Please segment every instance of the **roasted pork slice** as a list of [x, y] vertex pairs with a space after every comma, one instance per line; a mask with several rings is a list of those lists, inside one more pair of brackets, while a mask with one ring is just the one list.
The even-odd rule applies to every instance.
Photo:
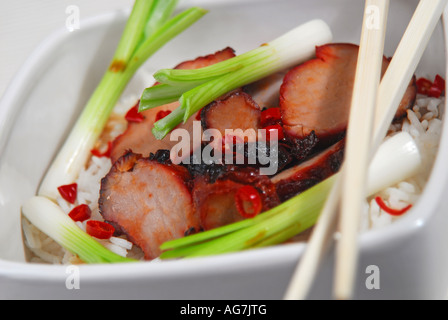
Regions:
[[304, 191], [320, 182], [338, 172], [342, 164], [345, 144], [345, 139], [343, 139], [304, 162], [298, 165], [288, 169], [271, 178], [271, 182], [275, 185], [279, 199], [283, 202]]
[[[154, 136], [151, 131], [155, 122], [166, 115], [171, 112], [179, 106], [179, 102], [174, 102], [169, 104], [161, 106], [141, 112], [139, 121], [130, 121], [127, 128], [124, 133], [119, 136], [113, 141], [111, 151], [111, 159], [112, 163], [129, 151], [141, 154], [146, 157], [160, 149], [164, 149], [171, 150], [178, 142], [176, 138], [171, 141], [172, 132], [161, 140], [157, 140]], [[235, 56], [234, 50], [228, 47], [213, 54], [196, 58], [196, 59], [183, 62], [176, 66], [177, 69], [195, 69], [211, 65]], [[192, 138], [193, 134], [193, 122], [198, 119], [200, 114], [196, 113], [185, 123], [180, 124], [176, 129], [186, 129]], [[190, 151], [199, 146], [201, 142], [195, 143], [191, 138]], [[190, 155], [180, 155], [186, 157]]]
[[196, 59], [185, 61], [177, 65], [174, 69], [186, 69], [190, 70], [193, 69], [197, 69], [209, 66], [219, 62], [224, 61], [233, 57], [235, 57], [235, 51], [231, 47], [227, 47], [223, 49], [214, 53], [198, 57]]
[[249, 167], [227, 166], [224, 165], [219, 168], [214, 168], [211, 176], [209, 175], [210, 171], [206, 171], [202, 174], [197, 174], [193, 182], [193, 187], [192, 192], [197, 213], [200, 218], [202, 229], [207, 230], [215, 228], [245, 219], [246, 219], [245, 209], [236, 197], [239, 196], [244, 188], [250, 187], [259, 199], [260, 203], [259, 213], [266, 211], [280, 204], [276, 191], [275, 186], [267, 176], [259, 175], [257, 170]]
[[312, 131], [308, 136], [300, 138], [292, 137], [287, 137], [286, 142], [284, 146], [288, 148], [289, 153], [294, 160], [300, 162], [304, 161], [306, 159], [315, 152], [318, 151], [317, 147], [319, 141], [314, 131]]
[[274, 73], [264, 78], [250, 84], [244, 86], [243, 90], [251, 96], [255, 102], [259, 105], [261, 109], [270, 108], [279, 106], [280, 90], [284, 78], [289, 70], [285, 70], [278, 72]]
[[[307, 136], [314, 130], [320, 144], [330, 145], [340, 138], [347, 128], [359, 47], [353, 44], [328, 44], [316, 48], [316, 58], [308, 61], [290, 70], [285, 77], [280, 90], [280, 105], [285, 132], [289, 136], [301, 138]], [[415, 99], [416, 94], [415, 79], [412, 79], [397, 111], [396, 118], [401, 118], [412, 105]], [[384, 57], [383, 62], [382, 73], [384, 74], [391, 60]]]
[[[151, 131], [155, 122], [167, 115], [179, 106], [179, 102], [173, 102], [175, 103], [168, 104], [144, 111], [140, 113], [143, 117], [142, 122], [129, 122], [127, 128], [124, 133], [120, 135], [112, 141], [111, 156], [111, 161], [113, 163], [124, 154], [125, 154], [129, 151], [140, 154], [146, 157], [162, 149], [167, 150], [171, 150], [175, 145], [179, 143], [178, 139], [171, 140], [174, 130], [161, 140], [156, 139]], [[195, 114], [192, 118], [176, 127], [176, 129], [182, 129], [189, 133], [189, 135], [193, 138]], [[190, 138], [190, 152], [200, 146], [200, 141], [196, 141]], [[198, 135], [202, 134], [201, 127], [198, 123], [197, 127]], [[186, 154], [178, 156], [181, 158], [187, 157], [191, 154]]]
[[159, 247], [163, 242], [182, 237], [190, 230], [199, 230], [199, 219], [196, 214], [191, 192], [188, 183], [190, 176], [188, 172], [184, 167], [170, 164], [160, 152], [150, 157], [146, 157], [130, 152], [121, 157], [115, 162], [110, 171], [101, 181], [99, 208], [104, 220], [115, 226], [118, 234], [124, 234], [144, 252], [145, 258], [149, 260], [158, 257], [161, 252]]
[[261, 128], [260, 120], [261, 110], [257, 103], [253, 100], [251, 96], [241, 90], [237, 90], [211, 103], [202, 109], [201, 116], [201, 123], [204, 130], [211, 129], [215, 129], [219, 131], [220, 135], [224, 138], [229, 135], [233, 135], [241, 138], [241, 142], [251, 142], [256, 141], [257, 135], [257, 130]]
[[163, 115], [165, 115], [171, 112], [179, 106], [178, 102], [170, 104], [147, 110], [140, 113], [141, 121], [130, 121], [125, 132], [114, 139], [112, 143], [111, 154], [111, 160], [113, 164], [116, 161], [123, 155], [129, 151], [148, 156], [160, 149], [170, 149], [173, 143], [168, 139], [157, 140], [153, 135], [151, 131], [155, 122]]
[[235, 204], [235, 195], [238, 189], [244, 185], [230, 180], [221, 180], [211, 183], [207, 181], [204, 177], [199, 177], [195, 180], [192, 194], [195, 202], [197, 213], [200, 218], [200, 223], [203, 230], [209, 230], [235, 222], [239, 221], [244, 219], [242, 215], [239, 213]]

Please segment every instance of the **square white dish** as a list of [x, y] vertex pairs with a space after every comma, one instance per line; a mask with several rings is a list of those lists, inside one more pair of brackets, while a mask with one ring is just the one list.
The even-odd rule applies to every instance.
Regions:
[[[127, 16], [127, 12], [115, 12], [82, 22], [80, 30], [71, 33], [64, 29], [49, 37], [26, 62], [8, 89], [0, 104], [0, 280], [0, 299], [12, 298], [83, 299], [99, 298], [160, 299], [281, 299], [305, 244], [293, 244], [216, 257], [158, 263], [146, 262], [122, 265], [96, 265], [80, 266], [80, 290], [70, 290], [66, 288], [67, 266], [32, 264], [24, 262], [22, 238], [20, 230], [20, 205], [33, 195], [46, 169], [107, 66], [119, 38]], [[448, 287], [448, 278], [445, 271], [448, 265], [448, 234], [444, 229], [448, 222], [447, 207], [444, 200], [448, 194], [448, 169], [445, 164], [448, 158], [447, 130], [445, 124], [441, 145], [433, 173], [422, 197], [409, 214], [391, 225], [362, 235], [360, 239], [360, 257], [359, 270], [366, 270], [366, 266], [377, 265], [381, 273], [381, 285], [379, 290], [367, 290], [365, 283], [368, 274], [360, 272], [357, 279], [356, 299], [419, 299], [444, 298]], [[124, 95], [139, 95], [146, 86], [147, 75], [162, 67], [174, 66], [181, 61], [231, 46], [240, 54], [274, 38], [296, 26], [314, 18], [321, 18], [329, 24], [334, 34], [334, 42], [359, 42], [364, 1], [352, 0], [331, 1], [275, 0], [204, 1], [184, 1], [183, 6], [199, 5], [211, 11], [191, 28], [168, 44], [146, 63], [133, 80]], [[392, 55], [419, 1], [393, 0], [391, 4], [385, 54]], [[445, 76], [446, 64], [446, 37], [443, 24], [439, 23], [416, 73]], [[310, 297], [321, 299], [330, 298], [333, 266], [330, 255], [320, 271]]]

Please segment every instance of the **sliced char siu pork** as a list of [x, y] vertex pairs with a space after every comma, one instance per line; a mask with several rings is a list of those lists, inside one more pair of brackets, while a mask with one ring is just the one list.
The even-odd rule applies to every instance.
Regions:
[[127, 153], [116, 161], [107, 175], [102, 179], [99, 203], [100, 212], [104, 219], [116, 227], [118, 233], [124, 234], [144, 252], [145, 258], [149, 260], [158, 257], [161, 252], [159, 246], [166, 241], [183, 237], [188, 230], [199, 230], [200, 225], [195, 209], [188, 182], [190, 176], [187, 170], [183, 167], [159, 161], [153, 157], [144, 158], [140, 155], [132, 153]]
[[342, 164], [345, 144], [345, 139], [343, 139], [305, 161], [278, 174], [271, 178], [271, 182], [275, 185], [279, 199], [283, 202], [297, 195], [338, 172]]
[[250, 188], [260, 205], [256, 214], [266, 211], [280, 204], [276, 191], [275, 186], [267, 176], [258, 175], [258, 170], [248, 167], [240, 167], [232, 165], [222, 166], [220, 174], [212, 178], [207, 174], [197, 174], [193, 182], [193, 189], [192, 193], [196, 207], [197, 213], [200, 218], [202, 229], [208, 230], [248, 218], [246, 213], [257, 208], [245, 209], [245, 202], [240, 198], [237, 199], [245, 189]]
[[[321, 144], [329, 145], [342, 137], [347, 127], [359, 46], [352, 44], [327, 44], [316, 48], [316, 58], [308, 61], [290, 70], [285, 77], [280, 90], [280, 106], [286, 135], [299, 138], [305, 137], [314, 131]], [[410, 83], [396, 114], [397, 119], [401, 118], [406, 115], [406, 110], [413, 105], [416, 95], [415, 77]], [[389, 64], [390, 60], [384, 57], [382, 71], [383, 75]]]
[[262, 109], [275, 107], [279, 107], [279, 96], [280, 88], [286, 75], [288, 70], [277, 72], [253, 83], [247, 85], [243, 87], [244, 92], [248, 93], [253, 99], [260, 107]]
[[[141, 112], [142, 120], [139, 122], [128, 122], [128, 126], [124, 133], [115, 138], [112, 143], [111, 154], [111, 162], [113, 163], [129, 151], [146, 156], [159, 150], [170, 148], [176, 143], [170, 141], [169, 136], [161, 140], [157, 140], [153, 135], [151, 131], [155, 122], [162, 117], [175, 110], [179, 105], [178, 101], [173, 103], [161, 106]], [[188, 121], [188, 123], [180, 125], [179, 128], [184, 128], [188, 130], [192, 129], [192, 123]], [[137, 104], [134, 108], [138, 108]]]
[[207, 182], [205, 178], [199, 177], [194, 181], [193, 196], [197, 208], [201, 223], [201, 227], [205, 230], [209, 230], [238, 221], [243, 220], [243, 216], [239, 213], [235, 204], [235, 195], [238, 189], [244, 185], [230, 180], [219, 180], [212, 183]]
[[260, 122], [261, 110], [257, 103], [253, 100], [251, 96], [241, 90], [236, 90], [222, 98], [211, 103], [202, 109], [201, 116], [201, 123], [204, 130], [209, 129], [218, 129], [222, 137], [226, 137], [226, 130], [232, 130], [241, 129], [243, 132], [249, 129], [253, 129], [255, 134], [261, 127]]
[[[124, 133], [119, 136], [113, 141], [111, 151], [111, 161], [113, 163], [124, 154], [129, 151], [147, 156], [159, 150], [169, 150], [179, 142], [170, 140], [170, 133], [163, 140], [157, 140], [153, 135], [151, 131], [155, 122], [166, 115], [171, 112], [179, 106], [179, 102], [174, 102], [169, 104], [161, 106], [141, 112], [142, 121], [136, 122], [129, 122], [127, 128]], [[234, 50], [228, 47], [215, 53], [197, 58], [193, 60], [182, 62], [174, 68], [178, 69], [195, 69], [207, 66], [226, 60], [235, 56]], [[198, 116], [198, 112], [184, 124], [180, 124], [177, 128], [182, 128], [188, 130], [191, 134], [193, 127], [193, 122]], [[198, 147], [191, 144], [191, 149]]]
[[175, 67], [175, 69], [187, 69], [187, 70], [203, 68], [228, 59], [235, 57], [235, 51], [231, 47], [227, 47], [223, 49], [214, 53], [198, 57], [192, 60], [182, 62]]

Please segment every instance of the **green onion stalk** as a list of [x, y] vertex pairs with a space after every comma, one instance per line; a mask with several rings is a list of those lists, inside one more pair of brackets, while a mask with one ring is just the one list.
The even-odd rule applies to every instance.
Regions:
[[[229, 253], [281, 244], [314, 225], [316, 222], [339, 172], [289, 200], [255, 217], [230, 224], [221, 227], [163, 243], [160, 248], [163, 250], [160, 259], [189, 258]], [[382, 144], [369, 167], [368, 194], [372, 195], [388, 187], [415, 175], [421, 166], [422, 162], [421, 154], [413, 138], [407, 133], [403, 132], [391, 137]]]
[[83, 231], [58, 207], [54, 204], [58, 196], [58, 187], [74, 182], [90, 157], [90, 150], [93, 149], [103, 130], [115, 105], [129, 82], [142, 64], [169, 41], [189, 27], [205, 14], [206, 10], [197, 7], [193, 7], [173, 16], [179, 0], [136, 0], [133, 7], [109, 67], [87, 103], [65, 142], [46, 174], [40, 186], [37, 196], [30, 199], [22, 208], [22, 212], [29, 221], [68, 250], [77, 255], [87, 263], [133, 261], [113, 253], [101, 246], [98, 242]]
[[139, 112], [171, 102], [180, 101], [180, 106], [176, 111], [155, 123], [152, 132], [157, 139], [162, 139], [181, 122], [185, 122], [194, 114], [208, 104], [230, 91], [261, 79], [271, 74], [291, 67], [311, 58], [315, 55], [315, 47], [330, 42], [332, 38], [332, 33], [328, 25], [323, 20], [313, 20], [303, 24], [272, 41], [262, 45], [255, 49], [214, 65], [194, 70], [164, 69], [158, 71], [153, 75], [160, 84], [144, 90], [140, 99]]
[[33, 225], [44, 232], [50, 237], [69, 251], [77, 255], [84, 262], [93, 264], [100, 263], [107, 263], [130, 262], [135, 260], [123, 257], [109, 250], [81, 229], [56, 203], [46, 197], [38, 196], [34, 196], [23, 205], [22, 210]]

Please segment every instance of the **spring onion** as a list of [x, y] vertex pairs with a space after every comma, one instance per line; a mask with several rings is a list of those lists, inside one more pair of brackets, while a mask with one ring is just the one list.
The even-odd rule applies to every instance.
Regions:
[[[160, 257], [164, 259], [179, 258], [186, 258], [227, 253], [279, 244], [291, 238], [315, 224], [338, 173], [276, 207], [255, 217], [214, 229], [182, 238], [166, 242], [160, 247], [164, 251]], [[382, 144], [369, 167], [368, 183], [368, 194], [372, 195], [385, 188], [414, 175], [418, 170], [422, 162], [420, 151], [412, 138], [408, 133], [402, 132], [388, 139]]]
[[110, 251], [80, 228], [56, 203], [45, 197], [40, 196], [36, 196], [31, 198], [23, 205], [22, 209], [26, 214], [27, 219], [35, 226], [39, 229], [45, 231], [46, 234], [62, 246], [71, 252], [75, 253], [82, 260], [87, 263], [106, 263], [129, 262], [135, 261], [132, 259], [123, 257]]
[[92, 95], [57, 156], [53, 162], [40, 186], [38, 194], [22, 206], [22, 214], [33, 224], [68, 250], [77, 255], [87, 263], [116, 262], [133, 261], [122, 257], [110, 251], [76, 225], [74, 221], [55, 204], [58, 196], [58, 187], [72, 184], [76, 179], [80, 171], [86, 164], [92, 150], [104, 128], [115, 105], [130, 80], [141, 65], [158, 50], [177, 35], [189, 27], [206, 13], [204, 9], [193, 7], [171, 17], [178, 2], [177, 0], [136, 0], [120, 40], [108, 69]]
[[166, 69], [160, 70], [154, 74], [155, 79], [161, 84], [145, 89], [141, 97], [139, 111], [143, 111], [169, 102], [180, 101], [180, 106], [176, 112], [155, 123], [152, 132], [157, 139], [161, 139], [179, 124], [186, 121], [195, 113], [211, 102], [230, 91], [258, 80], [276, 72], [289, 68], [313, 57], [315, 53], [315, 47], [330, 42], [332, 38], [331, 30], [326, 23], [321, 20], [313, 20], [292, 30], [280, 37], [255, 49], [214, 65], [194, 70]]

